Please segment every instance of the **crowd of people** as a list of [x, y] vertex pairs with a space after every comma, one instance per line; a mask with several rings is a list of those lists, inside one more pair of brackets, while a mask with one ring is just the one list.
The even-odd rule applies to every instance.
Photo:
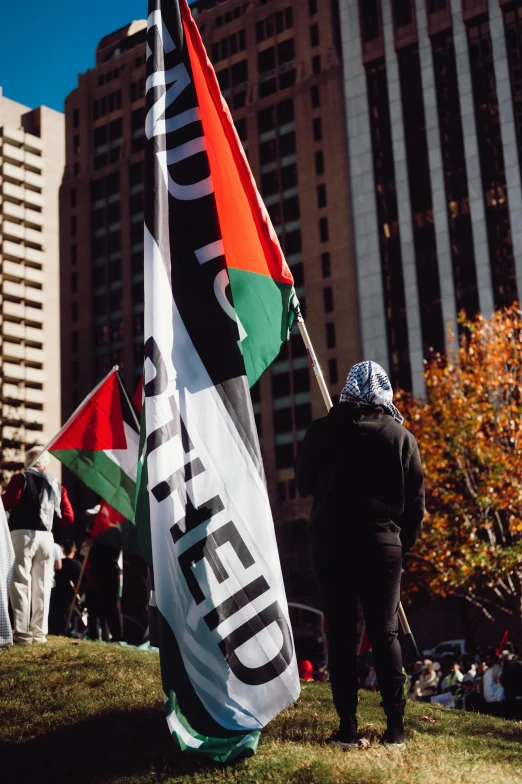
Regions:
[[[424, 702], [438, 702], [465, 710], [522, 720], [522, 660], [511, 643], [506, 642], [498, 655], [494, 649], [478, 648], [474, 655], [464, 656], [457, 660], [448, 655], [440, 661], [433, 661], [429, 659], [419, 660], [407, 667], [406, 695], [408, 699]], [[375, 669], [370, 662], [361, 660], [359, 671], [360, 687], [373, 691], [379, 689]]]
[[[7, 485], [0, 504], [0, 649], [15, 645], [46, 643], [48, 633], [59, 635], [74, 633], [96, 639], [118, 642], [123, 639], [123, 620], [121, 610], [121, 550], [89, 536], [93, 523], [100, 509], [99, 505], [86, 511], [86, 540], [82, 555], [78, 553], [74, 535], [75, 515], [66, 490], [49, 472], [49, 453], [37, 446], [27, 452], [24, 471], [15, 473]], [[82, 581], [82, 598], [77, 592]]]

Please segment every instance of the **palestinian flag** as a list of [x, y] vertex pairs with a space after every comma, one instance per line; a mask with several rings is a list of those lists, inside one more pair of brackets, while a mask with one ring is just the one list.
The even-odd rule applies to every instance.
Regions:
[[147, 39], [145, 186], [145, 375], [136, 515], [141, 547], [154, 576], [150, 604], [154, 612], [168, 726], [180, 749], [222, 762], [255, 752], [262, 727], [299, 695], [299, 680], [283, 582], [249, 389], [278, 353], [288, 335], [294, 299], [292, 279], [257, 189], [186, 0], [150, 0]]
[[139, 427], [136, 411], [124, 387], [117, 369], [113, 369], [77, 409], [47, 448], [50, 452], [125, 519], [134, 521], [135, 507], [136, 477], [139, 439]]

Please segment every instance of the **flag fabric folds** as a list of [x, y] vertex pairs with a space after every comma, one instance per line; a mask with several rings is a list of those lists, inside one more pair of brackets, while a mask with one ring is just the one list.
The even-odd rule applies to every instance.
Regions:
[[135, 510], [136, 478], [139, 438], [139, 424], [136, 412], [125, 391], [117, 370], [113, 369], [79, 407], [47, 448], [47, 449], [125, 519], [134, 522]]
[[186, 0], [150, 0], [147, 39], [145, 190], [145, 372], [136, 516], [142, 550], [154, 575], [150, 603], [155, 612], [168, 726], [180, 749], [223, 761], [254, 753], [262, 727], [299, 695], [299, 682], [287, 606], [260, 451], [248, 387], [276, 356], [292, 321], [293, 281], [255, 184]]

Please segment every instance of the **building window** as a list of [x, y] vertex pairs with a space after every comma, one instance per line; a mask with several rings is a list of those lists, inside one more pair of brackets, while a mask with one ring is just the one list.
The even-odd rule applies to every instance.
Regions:
[[307, 392], [310, 388], [310, 376], [308, 368], [302, 368], [293, 371], [293, 382], [294, 394], [298, 394], [302, 392]]
[[277, 434], [292, 432], [293, 427], [292, 412], [292, 408], [285, 408], [283, 409], [274, 409], [273, 416], [274, 432]]
[[402, 265], [402, 259], [398, 219], [398, 207], [396, 191], [391, 125], [388, 95], [386, 67], [384, 61], [380, 61], [367, 67], [367, 88], [374, 173], [374, 182], [379, 230], [379, 245], [388, 349], [392, 384], [411, 391], [411, 373]]
[[379, 0], [359, 0], [359, 10], [361, 26], [362, 41], [365, 43], [379, 38], [380, 32]]
[[396, 28], [398, 28], [409, 25], [413, 22], [413, 16], [411, 0], [393, 0], [393, 14]]
[[79, 153], [80, 149], [80, 137], [77, 133], [73, 138], [73, 151], [76, 156]]
[[318, 24], [313, 24], [315, 25], [310, 26], [310, 41], [311, 47], [315, 47], [319, 45], [319, 28]]
[[71, 216], [70, 221], [70, 232], [71, 236], [76, 236], [77, 228], [77, 220], [76, 216]]
[[335, 323], [330, 322], [326, 324], [326, 342], [327, 348], [331, 349], [336, 347], [336, 340]]
[[76, 188], [71, 188], [70, 193], [70, 207], [75, 209], [76, 205], [76, 201], [77, 193]]
[[321, 73], [321, 56], [319, 55], [315, 55], [312, 59], [312, 70], [314, 74], [318, 74]]
[[329, 231], [328, 218], [324, 217], [319, 220], [319, 227], [320, 241], [323, 243], [329, 241]]
[[420, 63], [417, 46], [400, 50], [398, 55], [402, 105], [404, 120], [405, 143], [413, 229], [413, 236], [423, 344], [423, 357], [428, 358], [432, 351], [444, 353], [444, 327], [442, 317], [441, 297], [433, 213], [431, 185]]
[[330, 385], [334, 385], [338, 383], [338, 378], [337, 359], [329, 359], [328, 361], [329, 381]]
[[76, 265], [77, 261], [77, 245], [75, 244], [71, 246], [70, 253], [70, 259], [71, 265]]
[[430, 14], [439, 11], [446, 9], [448, 0], [428, 0], [428, 9]]
[[77, 272], [75, 271], [71, 273], [71, 292], [73, 293], [77, 293], [78, 285], [77, 276]]
[[312, 109], [319, 108], [320, 104], [320, 93], [318, 85], [313, 85], [310, 91], [311, 105]]
[[328, 313], [332, 312], [334, 308], [333, 299], [333, 290], [330, 286], [323, 289], [323, 296], [324, 312]]
[[486, 213], [486, 222], [495, 307], [502, 307], [512, 304], [517, 298], [517, 287], [508, 201], [504, 155], [500, 123], [497, 89], [490, 29], [488, 22], [470, 25], [467, 29], [478, 146]]
[[293, 26], [293, 8], [290, 6], [286, 8], [284, 12], [285, 16], [285, 27], [287, 30], [292, 28]]
[[317, 151], [315, 154], [315, 172], [317, 176], [324, 174], [324, 158], [323, 151]]
[[313, 136], [314, 142], [318, 142], [322, 140], [322, 122], [320, 117], [313, 118]]
[[286, 255], [290, 256], [294, 254], [300, 253], [302, 249], [301, 233], [298, 229], [293, 231], [285, 233], [284, 240], [284, 244]]
[[72, 362], [72, 379], [75, 383], [79, 381], [79, 364], [76, 360]]
[[78, 330], [74, 330], [71, 334], [71, 348], [73, 352], [77, 352], [78, 351], [79, 343], [79, 334]]
[[78, 303], [79, 302], [75, 301], [71, 303], [71, 321], [75, 324], [78, 320]]
[[275, 450], [276, 466], [278, 469], [292, 467], [294, 462], [294, 454], [293, 443], [288, 443], [290, 444], [276, 445]]
[[317, 203], [319, 209], [323, 208], [327, 206], [326, 188], [326, 184], [322, 183], [317, 186]]
[[302, 430], [307, 428], [310, 424], [312, 420], [312, 414], [311, 405], [308, 403], [304, 404], [298, 405], [294, 407], [294, 413], [296, 430]]
[[451, 251], [457, 312], [464, 310], [469, 318], [473, 318], [479, 310], [478, 292], [467, 177], [455, 50], [452, 32], [438, 35], [433, 41], [433, 58], [442, 156], [451, 243]]
[[302, 263], [292, 265], [291, 270], [294, 282], [294, 286], [297, 288], [304, 286], [304, 268]]
[[331, 258], [329, 252], [321, 253], [321, 267], [323, 279], [324, 278], [330, 277], [331, 273]]
[[73, 127], [76, 128], [79, 126], [79, 110], [78, 108], [74, 108], [73, 113]]
[[76, 177], [79, 175], [80, 171], [80, 166], [79, 162], [75, 162], [73, 165], [73, 176]]
[[317, 0], [308, 0], [309, 14], [310, 16], [314, 16], [317, 12]]

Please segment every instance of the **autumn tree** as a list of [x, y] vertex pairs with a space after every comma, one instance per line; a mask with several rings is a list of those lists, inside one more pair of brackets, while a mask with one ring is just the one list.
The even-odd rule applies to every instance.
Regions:
[[460, 318], [461, 340], [447, 358], [435, 357], [427, 364], [425, 372], [427, 399], [418, 400], [402, 395], [400, 403], [408, 426], [417, 437], [425, 471], [427, 512], [422, 537], [410, 558], [412, 587], [428, 589], [431, 595], [461, 597], [480, 608], [488, 617], [504, 617], [514, 639], [522, 645], [522, 313], [514, 306], [486, 319], [480, 316], [473, 322]]

